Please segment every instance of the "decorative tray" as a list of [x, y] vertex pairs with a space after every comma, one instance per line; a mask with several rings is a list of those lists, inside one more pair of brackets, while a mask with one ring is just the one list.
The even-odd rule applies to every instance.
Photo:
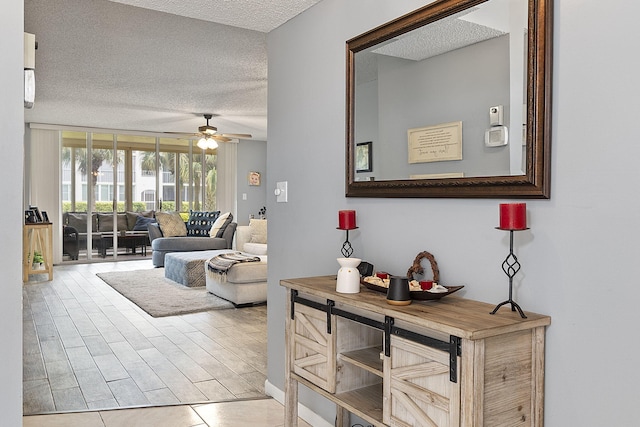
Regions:
[[[426, 291], [411, 291], [411, 298], [415, 300], [436, 300], [440, 299], [445, 296], [449, 295], [463, 288], [464, 284], [459, 286], [443, 286], [448, 289], [448, 291], [438, 293]], [[378, 292], [386, 294], [388, 289], [388, 288], [382, 286], [378, 286], [371, 283], [365, 281], [361, 279], [361, 284], [362, 284], [369, 289]]]

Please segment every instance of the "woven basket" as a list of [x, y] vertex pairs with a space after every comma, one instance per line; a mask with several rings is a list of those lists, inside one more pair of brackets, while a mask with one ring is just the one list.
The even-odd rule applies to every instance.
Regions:
[[433, 275], [433, 280], [435, 283], [439, 283], [439, 271], [437, 263], [433, 255], [427, 251], [423, 251], [418, 254], [414, 260], [412, 265], [407, 272], [407, 276], [409, 280], [417, 279], [413, 276], [416, 274], [424, 274], [424, 269], [421, 264], [421, 261], [425, 258], [429, 260], [431, 267]]

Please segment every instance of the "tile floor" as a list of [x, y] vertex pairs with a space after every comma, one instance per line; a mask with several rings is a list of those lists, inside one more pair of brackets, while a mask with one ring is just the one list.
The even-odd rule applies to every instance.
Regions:
[[[109, 411], [104, 411], [58, 414], [52, 415], [36, 415], [23, 417], [23, 427], [121, 427], [125, 426], [146, 427], [241, 427], [245, 426], [260, 427], [279, 427], [284, 425], [284, 409], [282, 405], [273, 399], [265, 399], [215, 403], [196, 405], [186, 405], [133, 409], [121, 409]], [[298, 427], [310, 427], [309, 424], [299, 419]]]
[[[259, 399], [264, 397], [264, 383], [266, 379], [266, 306], [213, 311], [161, 318], [152, 318], [94, 275], [99, 272], [118, 270], [122, 271], [151, 268], [151, 260], [55, 266], [53, 282], [30, 282], [24, 285], [24, 387], [23, 409], [25, 416], [25, 425], [50, 425], [40, 423], [51, 418], [53, 425], [68, 425], [75, 416], [89, 421], [85, 425], [114, 426], [114, 419], [138, 414], [146, 420], [154, 414], [179, 414], [185, 422], [171, 425], [196, 426], [211, 422], [209, 414], [220, 414], [224, 418], [229, 413], [239, 413], [248, 416], [252, 411], [229, 409], [252, 402], [276, 406], [266, 412], [280, 419], [283, 407], [271, 399], [229, 402], [234, 399]], [[266, 424], [243, 423], [230, 425], [281, 425], [281, 421], [268, 419]], [[36, 415], [57, 412], [95, 411], [99, 412], [66, 413], [62, 415]], [[153, 407], [147, 410], [132, 409], [110, 410], [116, 408]], [[212, 406], [205, 402], [221, 402]], [[212, 425], [226, 425], [213, 421]]]

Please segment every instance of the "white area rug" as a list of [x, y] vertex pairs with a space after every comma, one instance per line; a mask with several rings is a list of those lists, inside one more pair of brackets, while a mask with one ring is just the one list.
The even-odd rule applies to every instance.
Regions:
[[153, 317], [163, 317], [212, 310], [234, 308], [233, 304], [212, 294], [207, 292], [205, 287], [186, 287], [164, 277], [164, 268], [153, 268], [155, 269], [116, 272], [98, 273], [97, 276]]

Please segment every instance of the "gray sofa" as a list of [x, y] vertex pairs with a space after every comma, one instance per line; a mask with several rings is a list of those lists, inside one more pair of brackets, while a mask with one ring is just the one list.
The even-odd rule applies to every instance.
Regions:
[[163, 267], [165, 255], [172, 252], [187, 252], [226, 249], [231, 249], [233, 244], [233, 240], [237, 225], [235, 222], [230, 222], [224, 230], [222, 237], [197, 237], [193, 236], [179, 237], [163, 237], [162, 233], [158, 224], [149, 224], [148, 229], [152, 250], [152, 262], [155, 267]]
[[[81, 249], [86, 249], [87, 243], [87, 236], [90, 235], [92, 240], [92, 249], [97, 250], [100, 246], [103, 233], [112, 233], [114, 228], [112, 212], [93, 212], [91, 215], [91, 232], [87, 234], [87, 226], [88, 212], [64, 212], [62, 217], [63, 229], [63, 254], [69, 255], [72, 260], [77, 260]], [[153, 218], [155, 211], [135, 212], [117, 212], [117, 227], [118, 231], [130, 232], [134, 231], [138, 234], [147, 232], [146, 228], [142, 229], [135, 227], [139, 217], [148, 218]]]

